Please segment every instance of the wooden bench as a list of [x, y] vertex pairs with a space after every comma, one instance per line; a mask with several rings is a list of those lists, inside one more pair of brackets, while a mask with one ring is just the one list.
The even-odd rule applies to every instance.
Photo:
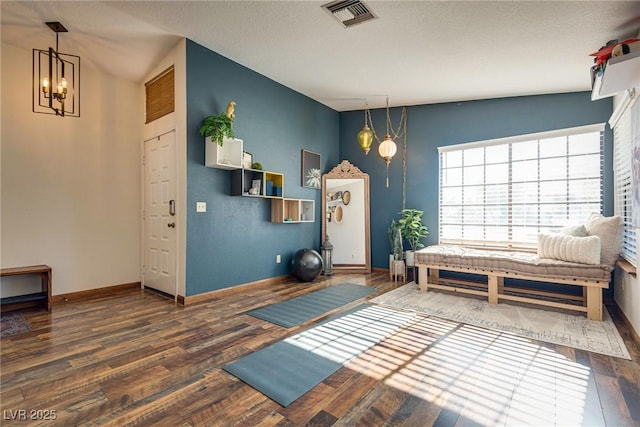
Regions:
[[42, 288], [41, 292], [1, 298], [0, 303], [3, 306], [11, 304], [20, 304], [25, 306], [32, 302], [41, 303], [50, 313], [52, 298], [52, 268], [46, 265], [37, 265], [33, 266], [5, 268], [0, 269], [0, 277], [38, 274], [41, 278]]
[[[437, 289], [476, 295], [485, 296], [490, 304], [496, 304], [501, 300], [507, 300], [572, 310], [586, 313], [588, 319], [600, 321], [603, 319], [602, 296], [602, 291], [609, 287], [609, 280], [593, 280], [550, 277], [541, 277], [492, 269], [453, 266], [444, 264], [423, 264], [418, 264], [419, 287], [422, 292], [431, 289]], [[574, 296], [573, 299], [579, 300], [583, 305], [578, 305], [538, 298], [506, 294], [505, 291], [533, 296], [572, 299], [570, 295], [531, 289], [513, 288], [504, 287], [504, 278], [509, 278], [566, 285], [580, 286], [584, 289], [581, 297]], [[486, 283], [469, 282], [462, 280], [447, 280], [448, 283], [440, 283], [439, 270], [459, 272], [487, 276]], [[474, 289], [467, 287], [455, 286], [458, 285], [469, 285], [485, 289]]]

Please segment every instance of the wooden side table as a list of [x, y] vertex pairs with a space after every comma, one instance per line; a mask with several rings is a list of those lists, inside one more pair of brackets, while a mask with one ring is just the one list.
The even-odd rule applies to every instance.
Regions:
[[4, 268], [0, 269], [0, 277], [21, 275], [36, 274], [40, 275], [42, 283], [42, 292], [2, 298], [1, 297], [0, 304], [3, 305], [24, 303], [40, 301], [45, 308], [50, 312], [51, 311], [52, 293], [52, 268], [46, 265], [38, 265], [34, 266]]

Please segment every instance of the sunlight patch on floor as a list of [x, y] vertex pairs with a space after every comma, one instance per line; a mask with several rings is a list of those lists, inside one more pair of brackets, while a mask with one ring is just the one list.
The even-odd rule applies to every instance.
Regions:
[[583, 423], [590, 370], [558, 353], [513, 335], [460, 324], [457, 328], [443, 336], [433, 345], [426, 347], [408, 363], [403, 363], [401, 368], [390, 374], [384, 382], [389, 385], [455, 412], [472, 421], [485, 425], [574, 425]]
[[590, 369], [544, 346], [510, 334], [431, 317], [418, 316], [377, 306], [372, 306], [324, 323], [284, 340], [289, 343], [341, 364], [353, 370], [383, 381], [390, 386], [457, 413], [470, 421], [484, 425], [569, 425], [583, 424], [590, 374]]
[[321, 324], [288, 338], [284, 341], [335, 362], [345, 364], [354, 358], [372, 347], [417, 316], [409, 313], [405, 313], [374, 306], [372, 306]]

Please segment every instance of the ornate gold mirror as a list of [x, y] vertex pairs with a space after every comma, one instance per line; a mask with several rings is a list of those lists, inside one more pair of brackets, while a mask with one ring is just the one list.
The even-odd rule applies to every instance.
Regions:
[[371, 271], [370, 240], [369, 174], [364, 173], [348, 161], [345, 160], [322, 177], [322, 209], [323, 215], [322, 228], [323, 242], [328, 235], [333, 247], [332, 259], [334, 271], [359, 273]]

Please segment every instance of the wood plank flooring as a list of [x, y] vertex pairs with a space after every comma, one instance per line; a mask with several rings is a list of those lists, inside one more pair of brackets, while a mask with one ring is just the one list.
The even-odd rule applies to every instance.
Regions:
[[[158, 425], [163, 426], [382, 426], [573, 425], [640, 426], [640, 352], [614, 308], [612, 314], [634, 360], [613, 358], [557, 345], [537, 342], [450, 321], [420, 316], [333, 374], [286, 409], [221, 369], [224, 364], [308, 328], [323, 319], [317, 319], [289, 330], [249, 316], [244, 312], [346, 281], [377, 287], [370, 299], [394, 287], [384, 272], [366, 275], [339, 275], [319, 278], [309, 285], [289, 280], [250, 291], [184, 307], [152, 293], [137, 290], [121, 292], [54, 307], [53, 312], [23, 311], [33, 331], [1, 339], [0, 405], [2, 413], [1, 425], [92, 426]], [[364, 299], [333, 311], [338, 313], [361, 303]]]

